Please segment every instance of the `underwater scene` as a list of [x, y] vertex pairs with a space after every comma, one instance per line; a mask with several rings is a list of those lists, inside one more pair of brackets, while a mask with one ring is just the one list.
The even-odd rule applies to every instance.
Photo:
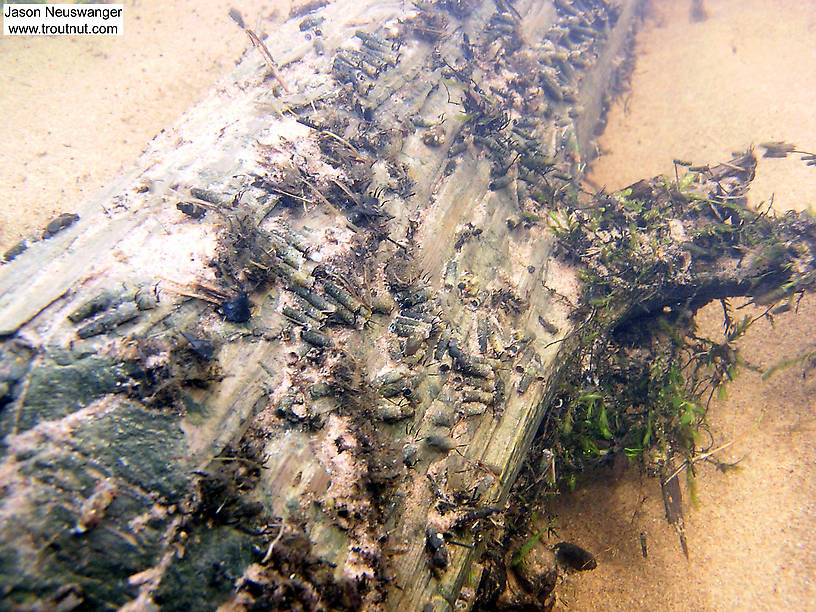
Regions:
[[3, 3], [0, 186], [0, 610], [504, 610], [816, 610], [816, 3], [790, 0], [215, 0], [211, 2], [131, 0], [122, 3]]

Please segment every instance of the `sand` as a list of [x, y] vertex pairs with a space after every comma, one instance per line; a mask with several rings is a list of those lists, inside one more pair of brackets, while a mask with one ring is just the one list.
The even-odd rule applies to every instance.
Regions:
[[250, 45], [247, 35], [227, 16], [231, 7], [240, 10], [248, 27], [273, 35], [275, 22], [289, 15], [291, 2], [252, 0], [178, 0], [169, 3], [156, 0], [129, 0], [124, 3], [124, 35], [112, 37], [22, 37], [0, 36], [0, 117], [4, 120], [0, 145], [0, 185], [4, 186], [0, 208], [0, 253], [62, 212], [75, 212], [77, 204], [113, 180], [120, 173], [132, 167], [134, 161], [154, 136], [168, 127], [231, 71], [239, 57]]
[[[613, 109], [605, 134], [599, 139], [604, 156], [592, 166], [589, 177], [593, 182], [617, 190], [645, 177], [674, 172], [671, 159], [681, 159], [700, 164], [726, 160], [731, 152], [769, 140], [788, 140], [807, 150], [816, 148], [816, 3], [796, 0], [704, 0], [709, 19], [702, 23], [689, 23], [689, 0], [652, 0], [647, 19], [637, 39], [637, 62], [630, 91]], [[813, 168], [788, 160], [762, 159], [750, 194], [753, 204], [768, 200], [774, 193], [778, 210], [816, 208], [816, 177]]]
[[[699, 508], [686, 508], [690, 559], [683, 557], [675, 533], [666, 525], [658, 483], [631, 469], [618, 480], [605, 471], [586, 480], [574, 494], [561, 496], [556, 503], [558, 538], [577, 542], [598, 553], [598, 569], [569, 579], [561, 590], [561, 610], [816, 610], [816, 370], [803, 377], [801, 368], [788, 369], [763, 382], [745, 367], [729, 389], [730, 400], [714, 404], [708, 416], [715, 442], [737, 441], [719, 456], [723, 460], [741, 459], [739, 472], [723, 474], [707, 463], [698, 466]], [[149, 141], [220, 82], [250, 43], [226, 14], [233, 6], [242, 12], [247, 24], [274, 35], [274, 20], [289, 13], [289, 2], [265, 3], [260, 0], [164, 3], [144, 0], [125, 3], [125, 35], [115, 38], [1, 38], [0, 107], [5, 126], [0, 147], [0, 249], [4, 249], [60, 212], [75, 210], [78, 203], [130, 167]], [[690, 24], [686, 1], [657, 0], [638, 38], [638, 60], [630, 93], [613, 108], [607, 131], [599, 141], [605, 154], [594, 164], [589, 179], [615, 189], [644, 177], [673, 172], [672, 157], [703, 163], [725, 160], [730, 152], [768, 139], [785, 139], [812, 150], [816, 147], [816, 4], [799, 0], [705, 0], [709, 20]], [[739, 345], [748, 362], [766, 368], [784, 358], [816, 348], [816, 297], [804, 298], [799, 313], [777, 316], [774, 327], [760, 320]], [[775, 195], [776, 210], [805, 209], [816, 203], [816, 170], [791, 160], [761, 160], [750, 198], [755, 205]], [[698, 321], [714, 334], [721, 327], [716, 306], [701, 313]], [[648, 558], [641, 555], [640, 532], [647, 532]]]

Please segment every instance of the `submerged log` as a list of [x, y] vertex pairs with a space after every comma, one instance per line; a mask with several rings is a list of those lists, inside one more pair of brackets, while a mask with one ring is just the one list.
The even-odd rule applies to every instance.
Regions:
[[[592, 259], [592, 249], [556, 257], [549, 213], [574, 215], [580, 196], [576, 183], [608, 94], [620, 86], [638, 2], [455, 2], [419, 3], [405, 13], [400, 3], [336, 2], [285, 23], [265, 56], [251, 51], [237, 67], [233, 83], [190, 111], [176, 129], [157, 138], [136, 169], [85, 206], [71, 224], [50, 230], [0, 269], [0, 423], [4, 496], [0, 506], [0, 589], [7, 600], [22, 607], [81, 602], [96, 609], [117, 607], [303, 609], [443, 609], [471, 607], [480, 581], [485, 533], [496, 539], [508, 494], [558, 385], [560, 357], [578, 342], [576, 313], [582, 308], [578, 261]], [[614, 322], [688, 298], [694, 278], [671, 294], [635, 295]], [[714, 262], [697, 273], [712, 275], [713, 296], [751, 284], [717, 273]], [[277, 61], [272, 80], [265, 61]]]

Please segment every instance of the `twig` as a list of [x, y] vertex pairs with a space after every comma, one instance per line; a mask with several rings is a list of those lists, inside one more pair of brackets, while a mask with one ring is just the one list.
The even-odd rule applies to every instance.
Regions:
[[249, 28], [244, 28], [244, 29], [254, 46], [259, 50], [267, 64], [274, 77], [284, 90], [287, 93], [291, 93], [291, 91], [282, 79], [271, 54], [263, 41]]
[[322, 129], [318, 131], [320, 134], [324, 134], [332, 137], [350, 149], [356, 156], [358, 161], [366, 160], [366, 156], [362, 155], [359, 151], [346, 140], [334, 133], [326, 129]]
[[703, 460], [728, 447], [734, 444], [738, 440], [732, 440], [711, 451], [710, 451], [692, 459], [688, 459], [681, 464], [670, 476], [663, 481], [662, 485], [664, 485], [681, 473], [686, 468], [693, 464]]
[[292, 198], [300, 201], [306, 204], [310, 204], [314, 205], [318, 203], [313, 200], [307, 199], [280, 189], [272, 187], [267, 187], [268, 191], [275, 194]]
[[342, 190], [352, 201], [359, 205], [360, 203], [358, 199], [346, 186], [336, 179], [330, 178], [329, 180]]

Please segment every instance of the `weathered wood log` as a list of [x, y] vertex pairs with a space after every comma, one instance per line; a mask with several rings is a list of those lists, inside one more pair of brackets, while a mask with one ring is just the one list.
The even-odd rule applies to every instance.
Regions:
[[176, 129], [159, 137], [135, 170], [82, 208], [75, 223], [59, 223], [0, 270], [0, 313], [4, 497], [0, 509], [0, 587], [7, 601], [25, 606], [80, 602], [95, 608], [158, 604], [167, 609], [229, 607], [440, 609], [471, 606], [480, 577], [481, 533], [499, 513], [548, 405], [578, 296], [575, 266], [552, 257], [554, 239], [543, 223], [549, 210], [575, 195], [574, 177], [583, 164], [606, 95], [616, 87], [638, 3], [424, 2], [404, 14], [401, 3], [337, 2], [285, 25], [268, 46], [286, 90], [266, 78], [261, 56], [250, 52], [235, 71], [235, 82], [190, 111]]

